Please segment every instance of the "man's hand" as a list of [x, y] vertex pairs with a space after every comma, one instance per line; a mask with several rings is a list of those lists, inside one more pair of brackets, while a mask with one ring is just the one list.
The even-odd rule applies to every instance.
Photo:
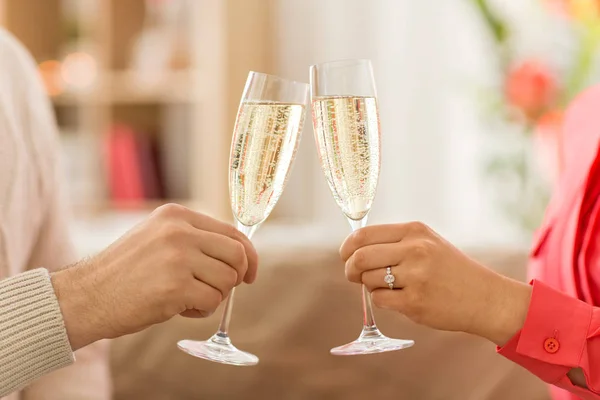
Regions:
[[165, 321], [178, 314], [188, 317], [205, 317], [211, 315], [233, 288], [243, 282], [251, 283], [255, 280], [257, 269], [257, 253], [249, 240], [234, 227], [178, 205], [168, 204], [156, 209], [148, 219], [134, 228], [100, 254], [52, 275], [52, 281], [63, 315], [71, 344], [74, 350], [103, 338], [112, 338], [142, 330], [151, 325]]

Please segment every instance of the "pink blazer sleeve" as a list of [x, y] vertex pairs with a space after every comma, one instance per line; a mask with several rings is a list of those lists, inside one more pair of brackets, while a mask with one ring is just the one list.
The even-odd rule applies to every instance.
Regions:
[[[600, 309], [553, 289], [539, 281], [533, 281], [533, 293], [524, 327], [508, 343], [497, 350], [500, 354], [525, 368], [546, 382], [567, 390], [585, 399], [600, 399]], [[566, 375], [570, 369], [580, 367], [584, 372], [589, 390], [574, 386]]]
[[[566, 230], [556, 233], [563, 238], [563, 242], [553, 242], [552, 246], [563, 246], [566, 253], [572, 253], [573, 262], [566, 267], [573, 271], [573, 282], [563, 282], [568, 288], [571, 283], [583, 300], [554, 289], [538, 280], [533, 280], [533, 291], [527, 317], [523, 327], [511, 340], [498, 350], [500, 354], [525, 368], [546, 382], [566, 390], [583, 399], [600, 399], [600, 308], [593, 305], [600, 305], [600, 138], [598, 110], [600, 103], [600, 85], [596, 85], [582, 93], [570, 106], [566, 114], [563, 136], [563, 148], [566, 166], [558, 192], [553, 195], [553, 203], [559, 204], [580, 189], [582, 196], [580, 208], [559, 210], [558, 216], [563, 222], [575, 212], [577, 216], [576, 236], [571, 237]], [[577, 387], [572, 384], [567, 374], [572, 368], [582, 368], [589, 389]], [[545, 266], [554, 272], [561, 260], [553, 252], [546, 261], [554, 265]], [[568, 274], [559, 276], [564, 280]], [[563, 205], [568, 208], [570, 203]]]

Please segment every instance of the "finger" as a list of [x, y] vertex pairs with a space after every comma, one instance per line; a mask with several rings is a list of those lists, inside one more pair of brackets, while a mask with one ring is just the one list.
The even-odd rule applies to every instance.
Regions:
[[[371, 292], [378, 289], [385, 289], [390, 290], [390, 286], [385, 279], [387, 275], [387, 267], [378, 269], [367, 271], [362, 274], [362, 282], [367, 288]], [[401, 289], [405, 286], [406, 278], [406, 272], [404, 268], [400, 267], [391, 267], [391, 274], [394, 278], [392, 283], [393, 285], [392, 289]]]
[[188, 317], [207, 317], [213, 314], [223, 299], [220, 291], [205, 283], [195, 279], [194, 278], [185, 291], [185, 298], [184, 298], [186, 310], [181, 313], [180, 315]]
[[197, 229], [217, 233], [228, 237], [242, 243], [245, 249], [247, 260], [247, 272], [241, 277], [248, 283], [252, 283], [256, 278], [258, 262], [258, 255], [253, 245], [247, 236], [231, 225], [207, 216], [203, 214], [189, 210], [189, 223]]
[[207, 313], [198, 311], [198, 310], [193, 309], [191, 310], [187, 310], [179, 314], [182, 316], [186, 318], [204, 318], [210, 316], [205, 314]]
[[408, 222], [410, 223], [380, 225], [376, 225], [363, 228], [354, 232], [345, 240], [340, 249], [340, 255], [345, 262], [357, 249], [374, 244], [391, 243], [399, 242], [409, 236], [415, 236], [424, 234], [430, 230], [426, 225], [420, 222]]
[[403, 312], [405, 301], [406, 293], [402, 290], [394, 290], [379, 288], [371, 292], [371, 296], [373, 304], [377, 307], [382, 309], [395, 310], [393, 311]]
[[193, 266], [193, 274], [196, 279], [207, 284], [220, 291], [222, 298], [226, 298], [229, 294], [232, 288], [241, 282], [237, 271], [229, 265], [217, 259], [203, 255], [203, 259], [198, 263]]
[[246, 248], [238, 241], [226, 236], [208, 231], [198, 231], [198, 238], [202, 252], [206, 255], [210, 257], [223, 262], [237, 271], [237, 278], [236, 285], [242, 282], [248, 270], [248, 258], [246, 252]]
[[243, 277], [243, 281], [249, 284], [253, 283], [256, 279], [258, 270], [258, 254], [254, 246], [250, 240], [244, 235], [245, 241], [243, 241], [244, 246], [247, 259], [247, 270], [245, 276]]
[[155, 213], [168, 217], [183, 220], [193, 227], [199, 230], [220, 234], [242, 243], [245, 249], [247, 261], [247, 272], [240, 277], [248, 283], [252, 283], [256, 278], [258, 261], [258, 256], [254, 247], [248, 238], [240, 231], [231, 225], [194, 211], [180, 205], [174, 204], [167, 204], [158, 208]]
[[164, 217], [168, 219], [182, 220], [197, 229], [221, 234], [237, 240], [238, 239], [243, 240], [244, 235], [232, 226], [228, 224], [203, 214], [194, 211], [188, 208], [178, 204], [166, 204], [154, 210], [154, 214]]
[[357, 249], [346, 262], [345, 267], [346, 276], [349, 281], [357, 283], [361, 283], [361, 276], [363, 272], [375, 269], [379, 269], [400, 264], [404, 253], [405, 243], [401, 242], [399, 243], [391, 243], [371, 245]]

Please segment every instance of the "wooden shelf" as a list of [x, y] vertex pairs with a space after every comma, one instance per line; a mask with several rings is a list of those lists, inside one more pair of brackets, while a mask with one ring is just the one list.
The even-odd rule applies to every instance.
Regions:
[[57, 106], [75, 106], [92, 103], [92, 96], [89, 94], [67, 93], [64, 93], [59, 95], [51, 97], [52, 103]]
[[100, 75], [97, 82], [93, 88], [81, 93], [69, 92], [52, 97], [53, 104], [67, 106], [75, 106], [81, 104], [138, 104], [171, 103], [192, 103], [200, 100], [194, 89], [197, 81], [200, 77], [200, 71], [174, 71], [161, 74], [155, 79], [145, 79], [133, 71], [106, 72]]
[[201, 211], [206, 209], [202, 203], [191, 199], [157, 199], [153, 200], [146, 200], [126, 202], [113, 202], [109, 201], [87, 204], [77, 204], [73, 206], [73, 211], [76, 216], [81, 217], [87, 217], [112, 213], [148, 213], [164, 204], [173, 203], [179, 204], [194, 210]]
[[[180, 33], [182, 46], [187, 46], [182, 58], [169, 61], [169, 65], [178, 66], [185, 65], [187, 69], [162, 73], [156, 82], [146, 82], [129, 70], [136, 41], [143, 29], [147, 28], [145, 0], [88, 0], [84, 2], [64, 2], [60, 0], [0, 0], [0, 22], [20, 40], [38, 62], [64, 59], [66, 53], [80, 49], [96, 57], [98, 73], [94, 86], [85, 92], [67, 92], [52, 98], [60, 127], [78, 135], [64, 135], [63, 139], [72, 139], [70, 151], [81, 193], [74, 195], [74, 199], [106, 199], [109, 195], [106, 174], [102, 167], [101, 138], [117, 122], [128, 124], [141, 131], [150, 133], [163, 154], [169, 154], [172, 168], [165, 179], [174, 182], [179, 178], [177, 187], [185, 190], [167, 190], [165, 196], [190, 197], [183, 203], [220, 218], [231, 218], [227, 184], [227, 162], [235, 115], [248, 71], [253, 70], [271, 73], [273, 41], [276, 37], [272, 23], [275, 2], [263, 0], [189, 0]], [[104, 213], [124, 209], [133, 209], [131, 205], [116, 204], [101, 201], [97, 204], [86, 204], [74, 207], [77, 213]], [[134, 206], [149, 211], [167, 200], [143, 202]], [[65, 11], [68, 4], [81, 6]], [[185, 107], [163, 107], [163, 105], [185, 105]]]
[[144, 80], [140, 75], [133, 72], [126, 71], [107, 74], [104, 78], [104, 83], [100, 87], [98, 98], [107, 103], [119, 104], [126, 103], [156, 103], [193, 102], [197, 100], [194, 95], [194, 82], [198, 79], [200, 74], [196, 71], [189, 71], [169, 72], [161, 75], [155, 80]]

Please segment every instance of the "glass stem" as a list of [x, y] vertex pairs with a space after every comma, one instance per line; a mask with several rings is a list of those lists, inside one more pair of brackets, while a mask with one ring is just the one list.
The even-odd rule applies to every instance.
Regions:
[[[230, 320], [233, 307], [233, 302], [235, 291], [235, 286], [231, 291], [226, 301], [220, 324], [217, 332], [215, 335], [214, 340], [219, 342], [230, 343], [228, 335], [229, 327]], [[238, 230], [246, 235], [250, 240], [259, 225], [250, 226], [246, 226], [242, 224], [238, 221], [236, 226]]]
[[362, 293], [363, 315], [363, 334], [367, 331], [376, 331], [377, 329], [374, 317], [371, 297], [366, 286], [362, 284]]
[[233, 306], [233, 300], [235, 292], [235, 288], [233, 288], [230, 293], [227, 299], [218, 330], [216, 335], [222, 338], [227, 338], [228, 336], [229, 325]]
[[[365, 285], [362, 285], [362, 291], [363, 323], [363, 329], [360, 337], [368, 336], [372, 334], [379, 334], [375, 321], [370, 293]], [[360, 220], [356, 220], [348, 219], [353, 232], [366, 226], [368, 217], [366, 216]]]

